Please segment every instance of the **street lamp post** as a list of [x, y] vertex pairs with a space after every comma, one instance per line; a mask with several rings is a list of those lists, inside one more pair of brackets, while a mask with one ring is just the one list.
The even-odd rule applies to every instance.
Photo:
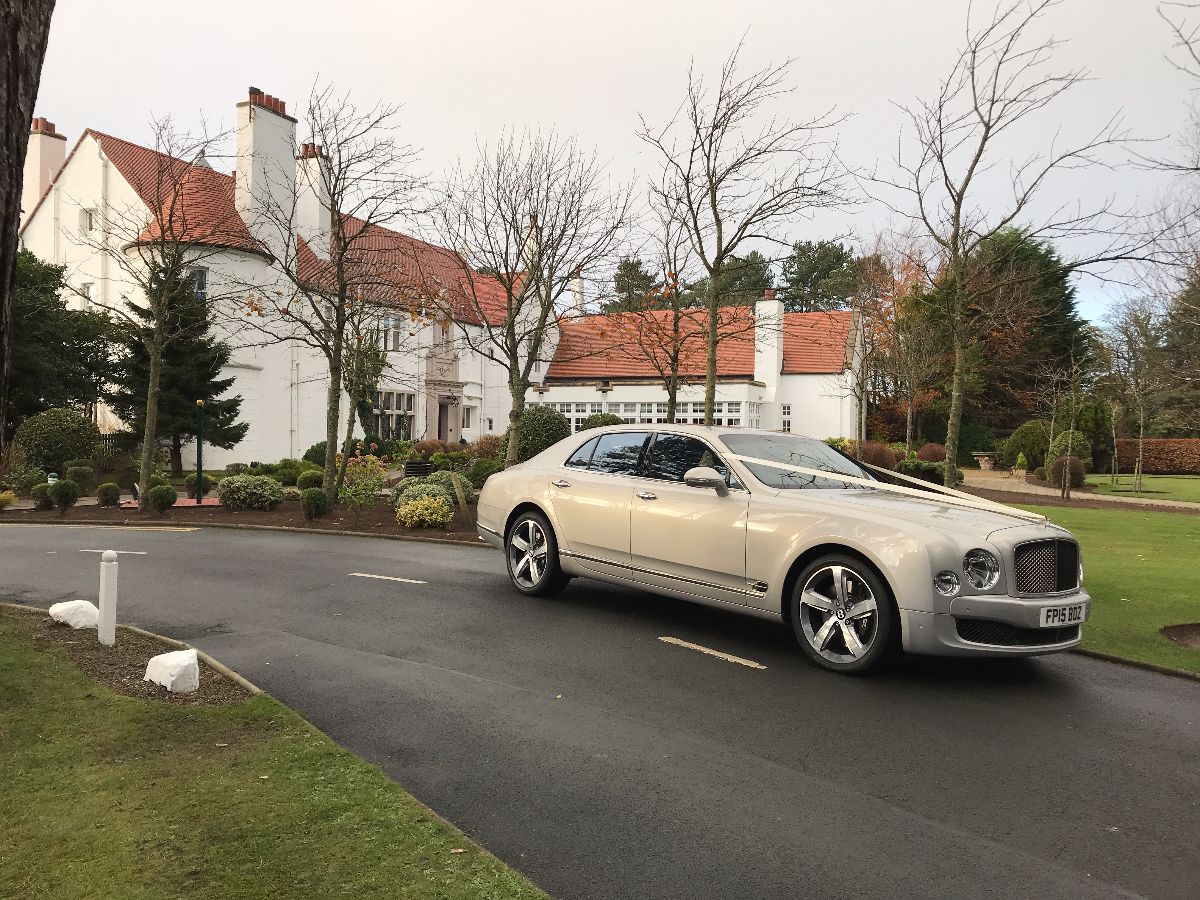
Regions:
[[197, 413], [197, 441], [196, 464], [196, 480], [194, 493], [196, 505], [201, 505], [204, 493], [203, 456], [203, 443], [204, 401], [200, 399], [196, 401]]

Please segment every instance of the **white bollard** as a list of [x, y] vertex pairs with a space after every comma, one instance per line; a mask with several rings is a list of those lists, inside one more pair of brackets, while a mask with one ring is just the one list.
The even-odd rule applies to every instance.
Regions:
[[112, 550], [107, 550], [102, 555], [99, 591], [98, 639], [100, 644], [111, 647], [115, 645], [115, 625], [118, 594], [118, 554]]

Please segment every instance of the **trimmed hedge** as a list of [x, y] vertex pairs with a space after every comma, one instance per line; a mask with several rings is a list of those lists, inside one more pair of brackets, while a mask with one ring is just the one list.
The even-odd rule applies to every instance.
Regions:
[[73, 481], [79, 486], [81, 493], [85, 495], [91, 491], [94, 485], [95, 475], [94, 469], [90, 466], [68, 466], [66, 469], [66, 478]]
[[895, 468], [897, 460], [895, 451], [886, 444], [873, 441], [866, 441], [861, 445], [859, 459], [864, 463], [878, 467], [891, 470]]
[[324, 474], [323, 470], [308, 470], [310, 471], [301, 472], [296, 481], [296, 486], [302, 491], [314, 488], [321, 488], [323, 483]]
[[99, 485], [96, 489], [97, 502], [99, 506], [106, 507], [114, 507], [119, 506], [121, 490], [119, 484], [108, 482]]
[[1051, 468], [1049, 482], [1055, 486], [1061, 486], [1063, 477], [1063, 465], [1069, 463], [1069, 479], [1071, 487], [1078, 488], [1083, 486], [1085, 478], [1084, 467], [1082, 462], [1078, 457], [1060, 457], [1055, 460]]
[[42, 511], [46, 511], [54, 508], [54, 502], [50, 497], [49, 490], [51, 486], [47, 483], [41, 483], [33, 486], [30, 491], [30, 496], [36, 509]]
[[[427, 479], [427, 483], [443, 486], [457, 502], [453, 480], [453, 473], [449, 471], [434, 471]], [[474, 489], [468, 477], [460, 474], [459, 480], [467, 502], [471, 502], [474, 496]]]
[[15, 441], [23, 449], [29, 462], [46, 470], [63, 474], [65, 460], [90, 459], [100, 444], [100, 432], [95, 423], [78, 411], [65, 408], [47, 409], [25, 419], [15, 431]]
[[624, 424], [624, 420], [621, 417], [611, 413], [596, 413], [585, 418], [580, 424], [580, 431], [601, 427], [620, 425]]
[[944, 445], [935, 443], [929, 443], [922, 446], [917, 452], [917, 459], [921, 461], [937, 463], [943, 462], [946, 458], [946, 449]]
[[259, 510], [274, 510], [283, 500], [283, 486], [272, 476], [237, 475], [225, 478], [217, 486], [217, 494], [222, 505], [233, 511], [252, 509]]
[[[1145, 439], [1143, 450], [1143, 474], [1164, 475], [1191, 475], [1200, 474], [1200, 438], [1180, 438], [1162, 439]], [[1138, 453], [1138, 441], [1134, 439], [1117, 439], [1118, 464], [1121, 472], [1133, 472]]]
[[329, 502], [327, 494], [319, 487], [311, 487], [302, 490], [300, 500], [305, 520], [312, 520], [324, 517], [329, 511]]
[[61, 479], [48, 486], [48, 496], [52, 503], [63, 512], [76, 504], [81, 494], [79, 484], [69, 479]]
[[442, 498], [429, 496], [415, 498], [401, 505], [397, 510], [397, 523], [405, 527], [412, 528], [445, 528], [453, 521], [453, 508]]
[[[188, 498], [194, 499], [196, 495], [196, 488], [197, 476], [194, 471], [185, 477], [185, 486], [186, 494]], [[204, 474], [203, 479], [203, 492], [205, 496], [210, 496], [218, 482], [210, 476]]]
[[174, 487], [170, 485], [156, 485], [150, 489], [147, 495], [147, 501], [158, 513], [162, 514], [168, 509], [175, 505], [178, 499], [178, 495]]
[[[546, 406], [530, 406], [525, 409], [520, 418], [520, 432], [517, 453], [517, 462], [524, 462], [571, 435], [571, 426], [567, 418], [556, 410]], [[507, 450], [501, 453], [502, 460], [506, 455]], [[506, 431], [505, 440], [506, 448], [508, 439]]]

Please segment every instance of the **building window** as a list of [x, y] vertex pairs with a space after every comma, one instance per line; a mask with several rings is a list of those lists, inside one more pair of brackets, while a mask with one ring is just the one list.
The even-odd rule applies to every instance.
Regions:
[[92, 234], [98, 229], [99, 221], [98, 215], [94, 209], [83, 209], [80, 214], [80, 227], [82, 232], [86, 234]]
[[487, 430], [491, 433], [494, 429], [493, 419], [489, 417], [487, 420]]
[[410, 393], [387, 391], [377, 393], [377, 407], [375, 417], [375, 432], [382, 437], [395, 437], [406, 440], [412, 438], [414, 422], [415, 395]]
[[604, 408], [602, 403], [590, 403], [590, 412], [593, 414], [599, 414], [604, 412]]
[[192, 279], [196, 299], [201, 302], [206, 302], [208, 298], [207, 285], [207, 276], [208, 272], [207, 268], [197, 267], [191, 269], [188, 274]]
[[782, 417], [781, 426], [782, 431], [790, 433], [791, 431], [791, 404], [781, 404], [781, 413]]
[[473, 428], [474, 416], [474, 412], [475, 408], [471, 406], [462, 406], [462, 427], [464, 430]]
[[740, 415], [741, 411], [741, 401], [732, 401], [727, 404], [727, 412], [736, 415]]
[[94, 283], [86, 283], [81, 286], [81, 291], [83, 296], [84, 308], [89, 311], [93, 309], [94, 303]]

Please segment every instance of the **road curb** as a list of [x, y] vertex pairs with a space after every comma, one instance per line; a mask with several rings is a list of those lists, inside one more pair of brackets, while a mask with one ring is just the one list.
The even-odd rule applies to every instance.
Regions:
[[1097, 651], [1080, 648], [1075, 648], [1072, 652], [1088, 657], [1121, 665], [1150, 671], [1160, 674], [1200, 682], [1200, 674], [1193, 673], [1188, 671], [1141, 661], [1129, 659]]
[[[118, 628], [152, 638], [177, 649], [194, 649], [198, 658], [221, 675], [256, 696], [267, 693], [238, 673], [200, 649], [181, 641], [152, 632], [133, 625], [119, 624]], [[0, 601], [0, 607], [32, 613], [37, 612], [46, 614], [46, 610], [39, 607]]]
[[228, 523], [191, 523], [179, 520], [159, 521], [150, 521], [131, 519], [111, 523], [82, 520], [65, 519], [51, 522], [11, 522], [0, 520], [0, 525], [35, 527], [63, 525], [104, 528], [140, 527], [149, 528], [207, 528], [268, 531], [301, 534], [312, 534], [334, 536], [359, 537], [412, 542], [433, 543], [491, 550], [496, 549], [482, 540], [476, 542], [430, 537], [424, 537], [330, 529], [316, 529], [254, 524]]

